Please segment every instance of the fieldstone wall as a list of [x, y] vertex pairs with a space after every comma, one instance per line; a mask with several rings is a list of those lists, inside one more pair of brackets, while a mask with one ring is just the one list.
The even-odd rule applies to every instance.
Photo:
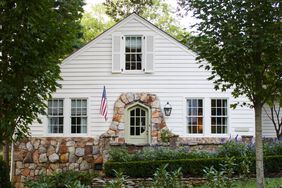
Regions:
[[23, 140], [19, 143], [15, 144], [14, 149], [14, 172], [13, 181], [16, 187], [23, 187], [23, 183], [27, 177], [36, 178], [40, 174], [50, 174], [54, 172], [62, 172], [68, 170], [90, 171], [90, 172], [94, 170], [94, 164], [102, 164], [104, 160], [108, 159], [108, 151], [111, 140], [111, 138], [104, 135], [97, 138], [75, 137], [70, 137], [66, 138], [58, 137], [32, 138]]
[[147, 106], [151, 109], [151, 144], [156, 144], [160, 142], [160, 133], [161, 129], [165, 128], [166, 124], [162, 112], [159, 99], [158, 98], [155, 94], [147, 93], [134, 93], [128, 92], [130, 93], [122, 93], [117, 100], [114, 105], [114, 112], [112, 122], [107, 133], [108, 135], [117, 137], [116, 138], [116, 142], [120, 144], [126, 143], [125, 142], [125, 137], [124, 133], [125, 125], [125, 120], [124, 116], [125, 114], [125, 110], [127, 106], [137, 102], [139, 102]]

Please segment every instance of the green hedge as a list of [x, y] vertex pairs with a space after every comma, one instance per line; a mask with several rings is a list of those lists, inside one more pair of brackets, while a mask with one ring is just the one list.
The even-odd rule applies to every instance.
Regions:
[[[207, 158], [205, 159], [189, 159], [167, 160], [143, 161], [119, 162], [115, 162], [109, 161], [104, 164], [104, 171], [107, 176], [114, 176], [114, 170], [121, 171], [125, 174], [131, 177], [152, 177], [156, 170], [158, 168], [165, 164], [168, 164], [168, 170], [172, 171], [177, 169], [180, 167], [182, 168], [182, 172], [184, 176], [203, 176], [203, 170], [205, 167], [209, 167], [213, 166], [217, 169], [219, 169], [220, 163], [224, 162], [224, 158]], [[277, 156], [266, 156], [264, 160], [265, 166], [265, 172], [267, 173], [278, 172], [282, 172], [282, 155]], [[252, 173], [256, 172], [255, 171], [255, 157], [249, 157], [252, 163], [251, 168]], [[235, 159], [238, 165], [244, 158], [239, 157]], [[239, 173], [240, 169], [235, 169], [236, 172]]]

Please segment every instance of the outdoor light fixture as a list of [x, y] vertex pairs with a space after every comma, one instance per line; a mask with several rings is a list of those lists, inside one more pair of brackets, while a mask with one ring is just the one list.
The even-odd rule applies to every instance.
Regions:
[[168, 101], [167, 103], [164, 107], [165, 116], [170, 116], [171, 114], [172, 108], [170, 104], [169, 103]]

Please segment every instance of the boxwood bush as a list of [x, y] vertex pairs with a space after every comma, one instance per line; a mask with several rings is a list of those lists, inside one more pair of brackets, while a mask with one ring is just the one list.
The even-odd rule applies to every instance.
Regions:
[[215, 157], [215, 153], [213, 153], [205, 151], [188, 151], [187, 148], [182, 147], [178, 148], [156, 147], [152, 148], [145, 148], [133, 154], [129, 154], [127, 150], [118, 148], [110, 150], [109, 153], [109, 160], [117, 162], [141, 161], [164, 160], [177, 159], [181, 159], [202, 158], [211, 158]]
[[[181, 167], [184, 176], [203, 176], [203, 170], [206, 166], [208, 168], [212, 166], [216, 169], [219, 169], [220, 164], [226, 159], [224, 158], [203, 158], [199, 159], [195, 158], [193, 159], [188, 159], [166, 160], [142, 161], [118, 162], [109, 161], [104, 164], [104, 171], [107, 176], [114, 176], [114, 171], [120, 171], [127, 175], [131, 177], [152, 177], [155, 171], [163, 165], [168, 164], [167, 168], [171, 171], [176, 170]], [[276, 155], [274, 156], [265, 156], [264, 160], [265, 168], [265, 173], [282, 172], [282, 155]], [[250, 169], [251, 173], [255, 173], [255, 157], [249, 157], [248, 159], [251, 163]], [[241, 161], [246, 159], [243, 157], [236, 157], [235, 160], [236, 164], [240, 164]], [[235, 168], [236, 175], [240, 173], [240, 165]]]

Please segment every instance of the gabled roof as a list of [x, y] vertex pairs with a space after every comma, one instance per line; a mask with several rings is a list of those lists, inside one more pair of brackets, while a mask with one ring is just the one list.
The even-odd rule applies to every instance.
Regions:
[[186, 46], [181, 43], [176, 39], [170, 35], [153, 24], [144, 18], [135, 13], [133, 13], [131, 14], [113, 26], [102, 33], [92, 40], [76, 51], [75, 51], [63, 60], [63, 64], [69, 61], [79, 55], [86, 50], [94, 45], [100, 41], [105, 37], [109, 35], [119, 28], [123, 26], [130, 21], [130, 20], [135, 19], [148, 27], [154, 31], [172, 42], [181, 48], [185, 50], [189, 53], [194, 56], [196, 56], [194, 52], [193, 52]]

